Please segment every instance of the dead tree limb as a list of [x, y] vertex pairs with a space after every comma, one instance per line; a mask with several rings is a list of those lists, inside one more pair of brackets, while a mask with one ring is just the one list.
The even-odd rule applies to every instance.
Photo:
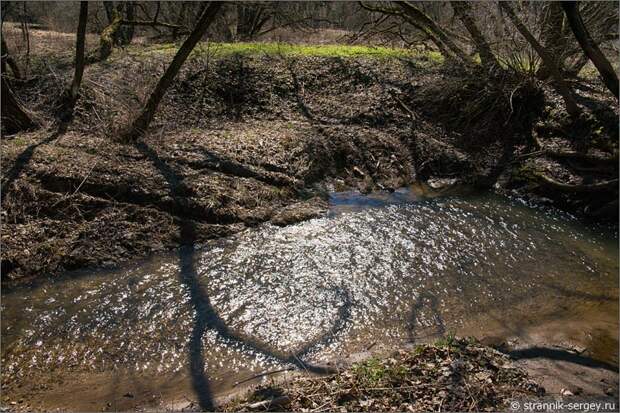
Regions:
[[[457, 52], [451, 51], [449, 47], [441, 39], [436, 30], [432, 30], [428, 25], [422, 22], [428, 19], [438, 28], [431, 19], [413, 5], [406, 6], [400, 3], [398, 8], [390, 7], [384, 7], [369, 4], [364, 2], [359, 2], [361, 7], [369, 11], [398, 17], [425, 35], [437, 48], [443, 57], [449, 61], [457, 61], [461, 58], [465, 59], [469, 61], [468, 57], [455, 45]], [[404, 11], [406, 7], [408, 12]]]

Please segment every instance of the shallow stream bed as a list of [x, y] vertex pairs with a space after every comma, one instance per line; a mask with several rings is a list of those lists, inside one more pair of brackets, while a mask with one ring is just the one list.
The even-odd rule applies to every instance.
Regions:
[[333, 193], [329, 215], [283, 228], [267, 225], [195, 248], [187, 248], [118, 269], [75, 274], [31, 288], [17, 288], [2, 294], [2, 373], [3, 405], [80, 410], [122, 409], [161, 405], [182, 395], [208, 408], [216, 397], [236, 389], [235, 384], [260, 373], [289, 368], [322, 372], [355, 354], [365, 354], [371, 348], [391, 349], [453, 333], [516, 343], [570, 348], [608, 365], [618, 364], [618, 239], [612, 230], [588, 227], [566, 214], [528, 206], [520, 201], [489, 194], [429, 198], [407, 188], [390, 194]]

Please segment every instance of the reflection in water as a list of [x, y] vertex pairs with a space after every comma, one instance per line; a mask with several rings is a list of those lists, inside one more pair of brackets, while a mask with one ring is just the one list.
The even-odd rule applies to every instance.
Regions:
[[[282, 228], [268, 225], [208, 244], [199, 250], [182, 249], [180, 263], [177, 255], [162, 256], [137, 266], [111, 272], [103, 271], [73, 279], [62, 279], [35, 289], [13, 291], [3, 295], [2, 323], [3, 375], [16, 383], [36, 374], [64, 372], [94, 372], [122, 368], [155, 376], [186, 371], [188, 347], [202, 351], [191, 356], [191, 368], [208, 372], [211, 384], [231, 383], [252, 373], [285, 366], [308, 368], [362, 349], [375, 341], [391, 347], [440, 335], [451, 330], [490, 333], [491, 326], [504, 325], [512, 335], [522, 335], [525, 328], [551, 319], [597, 317], [614, 306], [600, 307], [601, 303], [617, 301], [617, 239], [586, 228], [568, 216], [542, 211], [497, 196], [419, 199], [411, 192], [401, 190], [389, 196], [342, 194], [333, 196], [330, 216]], [[617, 363], [617, 352], [608, 345], [597, 353], [600, 358]], [[607, 335], [617, 340], [617, 323], [608, 327]]]

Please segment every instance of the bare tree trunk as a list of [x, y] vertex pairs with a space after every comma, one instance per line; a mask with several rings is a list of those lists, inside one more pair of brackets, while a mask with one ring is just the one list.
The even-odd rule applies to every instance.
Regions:
[[458, 60], [457, 56], [448, 50], [446, 46], [430, 29], [407, 13], [393, 9], [377, 7], [360, 1], [359, 3], [362, 8], [372, 12], [376, 12], [388, 15], [395, 15], [400, 17], [415, 28], [421, 32], [436, 46], [443, 57], [447, 60]]
[[245, 4], [241, 2], [236, 4], [237, 20], [237, 26], [236, 35], [238, 40], [250, 40], [257, 36], [261, 29], [271, 18], [271, 16], [264, 5], [260, 4]]
[[[119, 36], [121, 45], [128, 45], [132, 42], [135, 30], [135, 27], [132, 25], [125, 25], [122, 29]], [[124, 3], [125, 7], [125, 21], [134, 21], [135, 17], [135, 5], [133, 1], [129, 1]]]
[[112, 2], [104, 2], [104, 3], [110, 24], [103, 30], [100, 36], [99, 46], [96, 51], [90, 53], [87, 59], [87, 63], [90, 64], [97, 62], [104, 61], [111, 55], [114, 45], [117, 44], [117, 40], [123, 19], [117, 8], [113, 7]]
[[398, 5], [408, 17], [417, 22], [422, 27], [426, 28], [425, 32], [427, 33], [431, 32], [438, 39], [445, 44], [446, 48], [450, 50], [456, 56], [465, 63], [471, 63], [471, 59], [464, 52], [437, 23], [409, 1], [397, 1]]
[[[181, 5], [176, 21], [177, 21], [177, 26], [182, 26], [185, 18], [186, 6], [188, 5], [184, 2], [182, 2]], [[173, 29], [172, 36], [174, 42], [179, 37], [179, 32], [177, 28]]]
[[523, 37], [527, 40], [541, 58], [544, 64], [549, 68], [557, 90], [564, 100], [567, 112], [572, 116], [577, 116], [580, 114], [580, 110], [560, 72], [553, 59], [522, 22], [515, 13], [511, 6], [506, 1], [500, 1], [499, 4], [501, 8], [505, 11], [509, 18]]
[[152, 120], [160, 102], [169, 87], [183, 64], [200, 39], [202, 38], [215, 18], [221, 6], [221, 2], [211, 2], [205, 10], [190, 35], [184, 42], [154, 89], [140, 114], [133, 122], [123, 137], [128, 140], [135, 140], [145, 132]]
[[562, 6], [572, 30], [576, 38], [584, 52], [593, 63], [599, 72], [606, 86], [618, 100], [619, 97], [619, 83], [618, 78], [613, 68], [610, 63], [592, 39], [583, 22], [580, 15], [577, 2], [571, 1], [563, 1]]
[[77, 101], [85, 64], [85, 58], [84, 54], [85, 46], [85, 37], [88, 14], [88, 1], [80, 1], [80, 9], [76, 43], [75, 70], [73, 81], [69, 93], [69, 108], [72, 112]]
[[30, 66], [30, 37], [28, 23], [25, 17], [29, 15], [26, 1], [23, 3], [22, 26], [21, 24], [22, 30], [22, 35], [24, 42], [26, 45], [26, 49], [25, 58], [26, 62], [25, 66], [26, 68], [25, 72], [25, 77], [29, 76]]
[[[549, 51], [550, 55], [553, 59], [560, 72], [562, 71], [564, 58], [564, 54], [566, 46], [566, 38], [563, 34], [564, 14], [559, 3], [550, 1], [547, 5], [547, 12], [544, 20], [542, 24], [543, 27], [541, 35], [541, 40], [544, 48]], [[551, 71], [543, 61], [536, 73], [537, 78], [544, 80], [551, 76]]]
[[19, 67], [15, 61], [9, 53], [8, 48], [3, 36], [2, 35], [1, 44], [2, 74], [5, 75], [6, 73], [6, 65], [8, 65], [11, 69], [15, 78], [20, 80], [22, 77], [20, 72]]
[[472, 16], [471, 9], [471, 3], [464, 1], [452, 1], [450, 3], [455, 13], [459, 18], [471, 36], [479, 53], [482, 65], [488, 68], [495, 67], [500, 67], [492, 51], [490, 46], [483, 35], [478, 28]]
[[[34, 119], [28, 114], [14, 95], [12, 90], [6, 77], [7, 65], [10, 66], [16, 78], [20, 78], [21, 76], [18, 66], [9, 54], [7, 45], [2, 35], [1, 42], [0, 71], [0, 80], [1, 86], [0, 93], [1, 97], [0, 102], [0, 120], [5, 132], [11, 134], [24, 130], [32, 129], [38, 126]], [[4, 20], [4, 16], [7, 8], [3, 8], [2, 23]]]
[[15, 97], [4, 75], [1, 76], [1, 93], [2, 97], [1, 102], [1, 120], [6, 133], [12, 134], [24, 130], [32, 129], [37, 127], [37, 124], [21, 105]]

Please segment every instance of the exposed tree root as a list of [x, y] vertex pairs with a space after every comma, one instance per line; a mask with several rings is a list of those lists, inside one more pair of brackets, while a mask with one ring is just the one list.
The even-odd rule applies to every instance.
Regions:
[[595, 163], [603, 163], [611, 165], [617, 165], [619, 160], [618, 153], [609, 157], [602, 156], [579, 152], [573, 151], [555, 151], [550, 149], [546, 149], [544, 144], [541, 141], [536, 130], [532, 130], [532, 138], [535, 144], [540, 149], [536, 151], [522, 155], [518, 158], [526, 158], [538, 156], [547, 156], [562, 159], [572, 159], [585, 161]]
[[607, 157], [572, 151], [555, 151], [548, 149], [543, 149], [525, 154], [519, 156], [518, 159], [524, 159], [532, 157], [547, 156], [558, 159], [569, 159], [585, 161], [593, 163], [603, 163], [610, 166], [617, 165], [619, 161], [618, 156]]
[[554, 190], [567, 193], [581, 193], [605, 191], [612, 190], [618, 186], [619, 181], [618, 179], [614, 179], [593, 184], [581, 184], [575, 185], [562, 183], [551, 178], [539, 172], [533, 172], [533, 176], [543, 185]]

